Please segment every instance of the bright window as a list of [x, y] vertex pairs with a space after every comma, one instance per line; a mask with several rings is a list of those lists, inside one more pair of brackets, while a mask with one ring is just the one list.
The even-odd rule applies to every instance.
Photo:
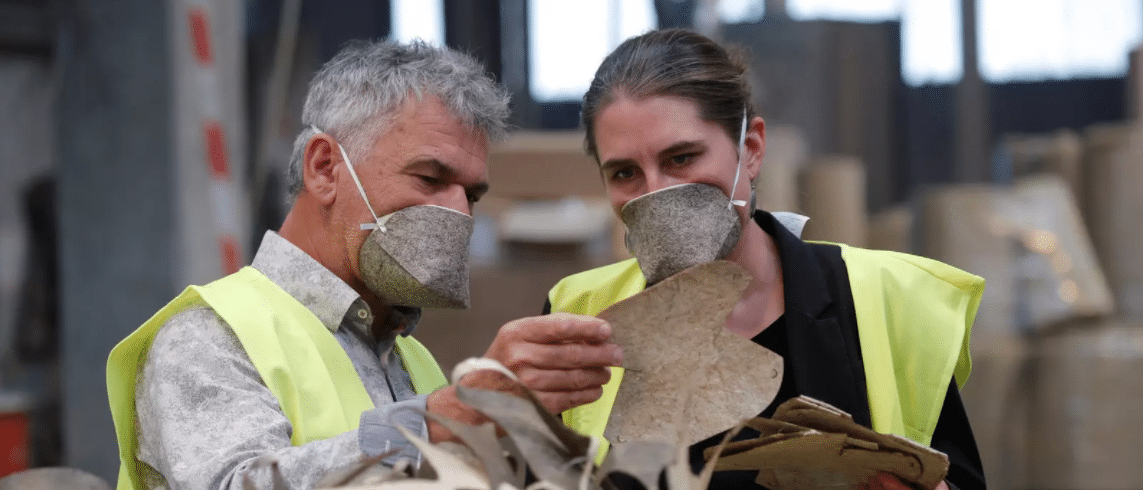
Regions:
[[[1143, 0], [976, 0], [978, 48], [981, 74], [989, 82], [1027, 81], [1083, 77], [1117, 77], [1126, 74], [1128, 53], [1143, 37]], [[788, 0], [787, 8], [794, 19], [826, 19], [874, 21], [900, 18], [902, 25], [902, 76], [906, 83], [914, 86], [929, 83], [955, 83], [962, 76], [961, 27], [961, 0]]]
[[[1143, 0], [977, 0], [979, 61], [982, 75], [989, 82], [999, 82], [1100, 76], [1115, 77], [1126, 74], [1128, 52], [1143, 40]], [[655, 27], [656, 20], [651, 0], [581, 0], [576, 2], [529, 0], [530, 78], [533, 98], [541, 102], [580, 100], [602, 58], [622, 40]], [[867, 22], [901, 21], [902, 79], [911, 86], [956, 83], [962, 75], [961, 0], [787, 0], [787, 12], [796, 20], [828, 19]], [[719, 16], [726, 23], [754, 22], [763, 16], [764, 0], [720, 0]]]
[[765, 0], [720, 0], [717, 5], [718, 15], [721, 21], [728, 24], [755, 22], [761, 19], [765, 12]]
[[532, 97], [541, 102], [577, 100], [581, 99], [599, 65], [606, 55], [624, 40], [654, 28], [657, 23], [651, 0], [582, 0], [572, 1], [530, 0], [528, 4], [529, 74]]
[[902, 78], [906, 84], [913, 86], [929, 84], [945, 84], [958, 82], [963, 74], [963, 63], [960, 0], [903, 0], [901, 15], [901, 57]]
[[391, 38], [401, 42], [408, 42], [415, 38], [419, 38], [433, 45], [444, 45], [445, 41], [444, 27], [443, 0], [391, 0], [391, 21], [392, 25]]
[[787, 0], [787, 11], [791, 18], [798, 20], [821, 19], [846, 20], [871, 20], [875, 21], [896, 18], [901, 10], [901, 3], [910, 0]]
[[1127, 72], [1128, 52], [1140, 43], [1143, 18], [1143, 6], [1139, 0], [978, 0], [981, 74], [985, 79], [994, 82], [1057, 79], [1084, 77], [1120, 77]]

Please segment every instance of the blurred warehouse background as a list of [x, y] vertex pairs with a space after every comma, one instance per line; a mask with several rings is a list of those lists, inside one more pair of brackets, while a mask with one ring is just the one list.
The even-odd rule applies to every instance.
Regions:
[[808, 214], [807, 237], [928, 255], [986, 277], [989, 286], [973, 332], [974, 374], [964, 393], [992, 488], [1143, 489], [1143, 262], [1138, 257], [1143, 229], [1143, 127], [1137, 122], [1143, 105], [1143, 0], [287, 0], [0, 0], [0, 440], [0, 476], [30, 466], [67, 465], [115, 481], [118, 459], [105, 390], [104, 367], [109, 349], [188, 284], [208, 282], [248, 263], [265, 229], [277, 229], [286, 211], [284, 174], [308, 79], [346, 41], [358, 38], [420, 38], [469, 51], [513, 93], [513, 133], [490, 154], [491, 193], [477, 208], [471, 310], [428, 312], [417, 333], [446, 369], [465, 357], [480, 355], [503, 322], [540, 313], [549, 286], [565, 275], [627, 256], [594, 165], [582, 152], [578, 101], [603, 55], [625, 38], [655, 27], [688, 26], [746, 48], [752, 63], [757, 106], [767, 122], [768, 151], [758, 184], [760, 208]]

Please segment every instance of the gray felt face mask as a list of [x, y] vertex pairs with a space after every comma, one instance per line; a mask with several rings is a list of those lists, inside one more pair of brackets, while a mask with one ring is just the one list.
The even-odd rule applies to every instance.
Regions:
[[735, 246], [741, 233], [740, 218], [730, 205], [730, 199], [718, 188], [703, 184], [690, 183], [664, 188], [632, 199], [622, 207], [620, 215], [627, 228], [626, 240], [628, 249], [637, 259], [648, 285], [656, 283], [689, 267], [726, 257]]
[[742, 223], [734, 206], [754, 206], [754, 196], [748, 201], [733, 200], [733, 194], [741, 174], [747, 118], [744, 110], [739, 144], [737, 168], [730, 198], [717, 187], [695, 183], [680, 184], [650, 192], [629, 201], [621, 208], [620, 217], [627, 227], [626, 244], [629, 251], [636, 257], [648, 285], [656, 283], [691, 266], [725, 258], [737, 243], [742, 231]]
[[[433, 205], [417, 205], [404, 208], [361, 225], [361, 229], [373, 229], [359, 251], [359, 267], [367, 287], [391, 305], [431, 308], [467, 308], [469, 304], [469, 244], [475, 222], [471, 216], [445, 207]], [[372, 215], [376, 215], [344, 150], [338, 146], [363, 199]]]

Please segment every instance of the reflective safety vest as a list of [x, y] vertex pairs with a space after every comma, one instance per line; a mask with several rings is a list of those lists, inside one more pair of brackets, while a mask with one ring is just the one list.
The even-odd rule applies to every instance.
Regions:
[[[940, 413], [951, 375], [961, 387], [970, 373], [969, 336], [984, 288], [983, 278], [930, 259], [901, 253], [861, 249], [839, 244], [849, 275], [865, 371], [872, 426], [877, 432], [898, 434], [925, 445], [929, 444]], [[548, 296], [554, 312], [567, 312], [594, 316], [609, 306], [645, 289], [645, 280], [635, 259], [625, 261], [569, 276], [552, 288]], [[623, 375], [623, 368], [612, 368], [611, 381], [603, 387], [603, 394], [598, 401], [563, 412], [564, 421], [570, 427], [584, 434], [602, 439]]]
[[[112, 350], [107, 365], [108, 393], [120, 451], [121, 464], [117, 489], [142, 489], [142, 480], [138, 468], [135, 417], [135, 386], [137, 374], [156, 333], [174, 315], [192, 306], [204, 305], [213, 309], [234, 332], [267, 386], [275, 396], [292, 426], [291, 442], [296, 445], [329, 438], [358, 428], [361, 413], [375, 407], [347, 354], [326, 326], [303, 305], [254, 268], [247, 267], [205, 286], [190, 286]], [[428, 350], [412, 337], [397, 336], [395, 347], [417, 393], [424, 395], [448, 384], [445, 376]]]

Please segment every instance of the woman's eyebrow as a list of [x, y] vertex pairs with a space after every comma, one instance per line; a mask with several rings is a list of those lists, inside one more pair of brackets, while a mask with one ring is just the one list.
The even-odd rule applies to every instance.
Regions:
[[[691, 151], [704, 149], [705, 145], [700, 141], [697, 140], [693, 141], [683, 141], [675, 143], [658, 152], [658, 158], [662, 159], [674, 154], [686, 151]], [[614, 167], [629, 165], [634, 163], [634, 160], [630, 158], [614, 158], [604, 161], [600, 166], [600, 170], [605, 172]]]
[[702, 142], [698, 141], [683, 141], [674, 144], [660, 151], [658, 155], [660, 159], [662, 159], [681, 152], [697, 150], [705, 148]]

